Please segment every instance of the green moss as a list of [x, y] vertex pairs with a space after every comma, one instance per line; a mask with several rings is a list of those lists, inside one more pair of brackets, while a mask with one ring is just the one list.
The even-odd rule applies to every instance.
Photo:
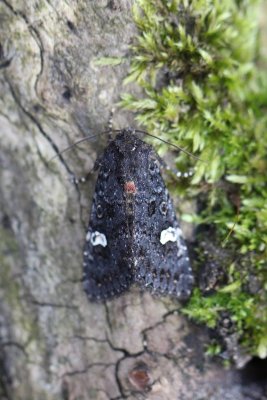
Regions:
[[[233, 255], [232, 263], [226, 269], [227, 280], [225, 289], [222, 284], [212, 295], [206, 296], [196, 289], [184, 312], [195, 320], [214, 328], [219, 319], [219, 311], [228, 312], [235, 323], [240, 336], [240, 342], [250, 353], [265, 357], [267, 353], [267, 270], [266, 266], [267, 252], [267, 189], [265, 172], [267, 167], [267, 78], [258, 65], [264, 65], [259, 54], [260, 45], [258, 28], [260, 4], [257, 0], [226, 0], [222, 1], [200, 0], [137, 0], [134, 9], [134, 19], [139, 33], [132, 47], [130, 72], [125, 82], [137, 82], [143, 89], [143, 98], [137, 98], [129, 94], [124, 94], [120, 105], [135, 112], [137, 121], [151, 133], [184, 147], [206, 162], [196, 161], [182, 153], [176, 159], [178, 167], [183, 168], [194, 165], [196, 172], [186, 191], [187, 198], [203, 198], [204, 209], [200, 216], [184, 216], [213, 227], [216, 239], [222, 247], [230, 248]], [[253, 294], [247, 288], [252, 273], [257, 278], [259, 289]], [[177, 183], [177, 194], [181, 188]]]
[[219, 344], [216, 341], [212, 341], [207, 347], [205, 352], [207, 356], [215, 356], [219, 354], [220, 354], [221, 350], [221, 348]]
[[242, 343], [246, 350], [264, 357], [266, 350], [262, 347], [267, 338], [266, 333], [266, 327], [267, 319], [263, 320], [265, 311], [263, 306], [259, 310], [259, 305], [260, 299], [256, 296], [253, 297], [240, 288], [240, 285], [234, 285], [231, 289], [229, 284], [229, 291], [224, 289], [211, 296], [203, 296], [199, 289], [195, 290], [187, 306], [183, 308], [183, 313], [196, 320], [205, 324], [210, 328], [215, 328], [219, 320], [222, 312], [227, 312], [235, 326], [235, 331], [239, 334], [242, 339]]

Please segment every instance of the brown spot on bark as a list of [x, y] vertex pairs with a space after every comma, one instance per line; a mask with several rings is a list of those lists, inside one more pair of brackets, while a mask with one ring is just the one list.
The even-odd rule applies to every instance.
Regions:
[[151, 386], [151, 377], [147, 365], [143, 363], [141, 363], [137, 365], [129, 372], [128, 377], [131, 384], [135, 389], [140, 391], [144, 391], [148, 390]]

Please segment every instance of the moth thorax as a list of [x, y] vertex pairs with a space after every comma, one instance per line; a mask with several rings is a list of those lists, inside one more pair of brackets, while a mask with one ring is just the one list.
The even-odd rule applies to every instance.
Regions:
[[134, 182], [132, 181], [127, 181], [124, 185], [124, 192], [127, 194], [136, 194], [137, 190]]

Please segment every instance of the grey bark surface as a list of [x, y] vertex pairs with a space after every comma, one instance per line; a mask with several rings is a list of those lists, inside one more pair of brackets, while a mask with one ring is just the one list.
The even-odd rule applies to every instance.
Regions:
[[[19, 400], [137, 399], [247, 399], [238, 374], [213, 363], [205, 357], [206, 336], [201, 329], [190, 325], [179, 313], [179, 305], [168, 299], [155, 298], [134, 288], [128, 294], [105, 304], [90, 304], [81, 287], [82, 253], [95, 176], [83, 187], [74, 186], [69, 179], [74, 176], [84, 176], [93, 166], [95, 159], [107, 141], [103, 136], [50, 162], [55, 154], [81, 137], [103, 131], [107, 125], [111, 110], [123, 90], [122, 81], [127, 71], [127, 63], [114, 68], [97, 66], [96, 60], [103, 56], [116, 57], [127, 56], [128, 46], [135, 34], [135, 28], [131, 18], [131, 0], [43, 1], [1, 0], [0, 5], [0, 89], [1, 93], [0, 104], [0, 180], [0, 250], [1, 275], [0, 302], [0, 399]], [[120, 111], [114, 117], [116, 128], [132, 125], [131, 117]]]

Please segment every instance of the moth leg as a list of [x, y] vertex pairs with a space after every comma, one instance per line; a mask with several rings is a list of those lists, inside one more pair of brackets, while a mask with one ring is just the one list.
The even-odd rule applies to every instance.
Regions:
[[100, 166], [101, 168], [103, 157], [103, 155], [101, 155], [97, 157], [95, 161], [93, 169], [92, 168], [91, 172], [99, 170]]
[[160, 168], [169, 171], [177, 177], [180, 178], [189, 178], [193, 176], [194, 174], [195, 169], [194, 168], [190, 168], [189, 170], [184, 172], [179, 170], [175, 168], [171, 168], [163, 159], [159, 158]]
[[71, 179], [70, 177], [71, 182], [76, 185], [81, 184], [82, 184], [86, 183], [89, 179], [91, 175], [92, 174], [98, 170], [101, 166], [102, 158], [102, 156], [101, 156], [97, 158], [92, 169], [84, 176], [79, 178], [74, 175]]
[[112, 140], [113, 124], [113, 117], [115, 110], [115, 108], [112, 108], [110, 112], [110, 114], [108, 122], [108, 142], [110, 143]]
[[190, 169], [184, 172], [177, 169], [170, 169], [173, 174], [175, 174], [176, 177], [181, 178], [179, 177], [185, 178], [189, 178], [193, 176], [194, 174], [195, 169], [194, 168], [190, 168]]
[[93, 169], [89, 171], [85, 176], [79, 177], [74, 176], [71, 178], [70, 179], [72, 183], [76, 185], [83, 184], [87, 182], [90, 176], [94, 171], [94, 169]]

